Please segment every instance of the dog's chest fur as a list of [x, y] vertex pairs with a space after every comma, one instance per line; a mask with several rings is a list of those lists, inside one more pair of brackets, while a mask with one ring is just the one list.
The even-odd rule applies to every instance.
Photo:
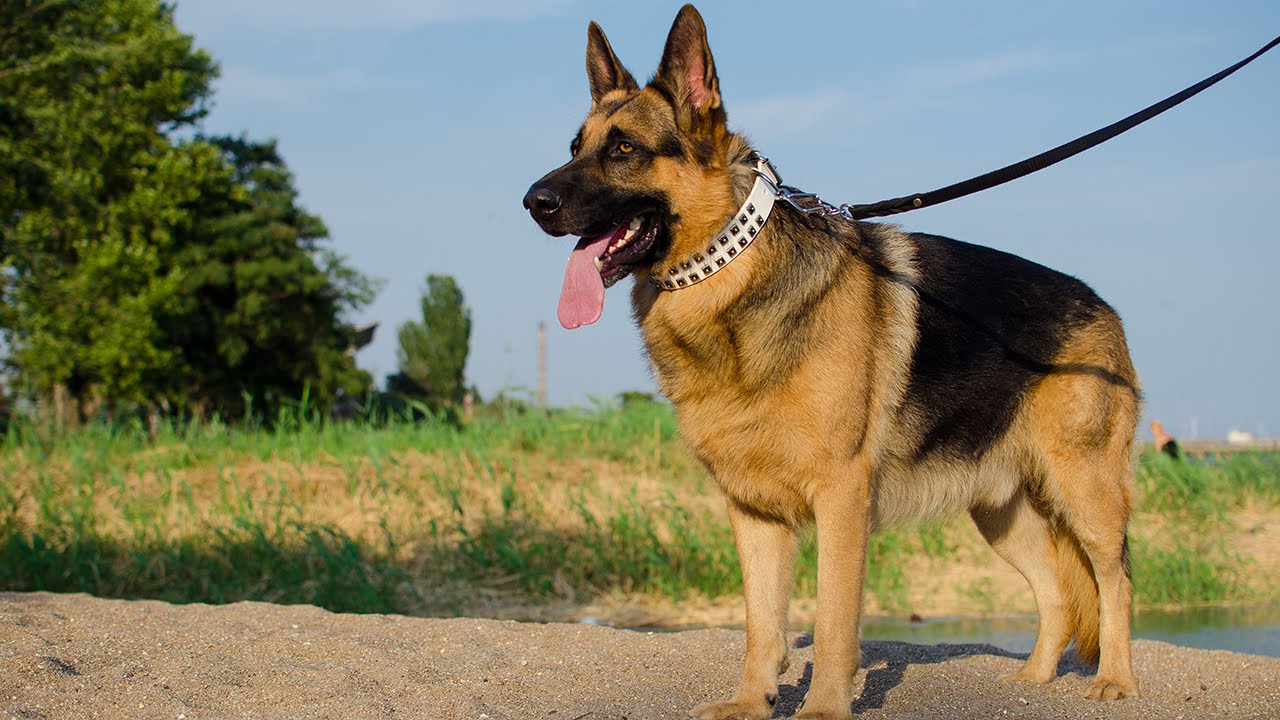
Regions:
[[[894, 296], [895, 290], [866, 263], [844, 253], [809, 254], [803, 246], [805, 239], [787, 233], [801, 228], [780, 223], [771, 236], [762, 236], [749, 254], [717, 276], [718, 281], [684, 291], [665, 292], [639, 282], [632, 296], [636, 315], [662, 393], [673, 402], [683, 437], [731, 500], [795, 524], [809, 519], [817, 483], [836, 480], [856, 455], [876, 452], [899, 399], [913, 339], [894, 337], [892, 328], [914, 327], [912, 302]], [[813, 240], [838, 245], [833, 237]], [[898, 346], [886, 353], [884, 343]]]

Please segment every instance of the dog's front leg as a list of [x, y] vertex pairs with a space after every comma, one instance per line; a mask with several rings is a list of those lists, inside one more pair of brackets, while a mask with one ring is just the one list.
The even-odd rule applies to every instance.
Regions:
[[870, 472], [865, 464], [851, 472], [830, 473], [813, 497], [818, 545], [818, 614], [815, 625], [814, 667], [811, 684], [798, 717], [826, 720], [843, 720], [851, 717], [851, 688], [860, 660], [859, 629], [868, 537], [871, 515]]
[[796, 546], [794, 530], [786, 524], [762, 516], [729, 500], [729, 515], [743, 575], [746, 610], [747, 647], [743, 671], [735, 696], [730, 701], [700, 705], [691, 712], [698, 720], [756, 720], [770, 717], [777, 698], [777, 683], [786, 661], [786, 629]]

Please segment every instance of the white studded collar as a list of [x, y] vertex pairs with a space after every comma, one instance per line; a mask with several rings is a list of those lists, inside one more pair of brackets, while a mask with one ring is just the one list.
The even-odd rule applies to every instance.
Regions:
[[769, 218], [778, 195], [779, 177], [767, 159], [757, 155], [754, 170], [757, 176], [751, 191], [742, 205], [719, 232], [711, 239], [706, 248], [650, 274], [649, 279], [657, 287], [664, 290], [676, 290], [689, 287], [703, 281], [725, 267], [748, 248], [763, 228]]

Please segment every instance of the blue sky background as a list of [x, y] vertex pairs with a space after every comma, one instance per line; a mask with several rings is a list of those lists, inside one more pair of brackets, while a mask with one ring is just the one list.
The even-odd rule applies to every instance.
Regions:
[[[583, 64], [588, 20], [600, 21], [622, 61], [642, 80], [652, 74], [679, 2], [584, 3], [571, 0], [177, 0], [177, 23], [220, 61], [222, 74], [204, 131], [278, 139], [308, 209], [327, 221], [337, 250], [386, 287], [358, 320], [382, 323], [376, 340], [358, 359], [380, 379], [395, 369], [396, 326], [416, 316], [420, 289], [428, 272], [455, 275], [474, 314], [468, 378], [487, 397], [506, 387], [535, 385], [536, 325], [548, 325], [550, 402], [582, 405], [622, 390], [654, 388], [629, 311], [628, 282], [611, 290], [601, 322], [572, 332], [559, 328], [554, 311], [571, 242], [541, 235], [520, 205], [528, 185], [567, 157], [567, 145], [589, 107]], [[982, 2], [901, 0], [871, 3], [697, 3], [707, 22], [731, 124], [774, 160], [787, 182], [837, 202], [865, 202], [930, 190], [1021, 159], [1120, 119], [1237, 61], [1280, 34], [1280, 2], [1106, 0]], [[1223, 83], [1127, 135], [1036, 175], [976, 196], [896, 218], [901, 225], [1012, 251], [1085, 280], [1121, 312], [1144, 387], [1147, 417], [1159, 417], [1180, 436], [1222, 436], [1231, 428], [1274, 435], [1280, 430], [1280, 52], [1276, 50]]]

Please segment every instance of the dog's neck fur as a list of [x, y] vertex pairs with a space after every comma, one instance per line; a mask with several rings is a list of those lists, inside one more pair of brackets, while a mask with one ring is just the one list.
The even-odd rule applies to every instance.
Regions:
[[[823, 218], [805, 216], [780, 202], [755, 242], [712, 279], [677, 292], [664, 291], [639, 274], [632, 291], [633, 315], [646, 340], [646, 348], [662, 392], [675, 403], [703, 390], [686, 384], [706, 373], [693, 367], [714, 366], [714, 374], [733, 378], [738, 387], [760, 390], [790, 375], [789, 369], [777, 366], [775, 354], [763, 350], [787, 339], [771, 335], [776, 331], [805, 338], [810, 329], [760, 318], [757, 313], [804, 315], [791, 305], [808, 301], [803, 297], [777, 297], [769, 288], [806, 284], [791, 278], [794, 274], [808, 279], [828, 277], [855, 242], [857, 230], [852, 224], [836, 230]], [[755, 179], [754, 152], [743, 140], [726, 162], [733, 197], [731, 206], [726, 203], [723, 219], [727, 221], [748, 196]], [[713, 237], [679, 238], [674, 246], [695, 249]], [[844, 237], [816, 243], [807, 240], [814, 231], [827, 238]]]
[[778, 194], [779, 177], [765, 158], [753, 152], [747, 159], [755, 176], [749, 192], [719, 231], [700, 246], [698, 251], [659, 264], [649, 275], [650, 282], [660, 289], [672, 291], [686, 288], [706, 280], [728, 266], [730, 262], [746, 253], [757, 236], [762, 232], [772, 213]]
[[[714, 159], [710, 158], [702, 161], [719, 173], [721, 167], [728, 180], [727, 196], [732, 201], [723, 205], [720, 210], [722, 215], [705, 223], [706, 227], [701, 232], [688, 227], [675, 227], [677, 233], [666, 256], [661, 258], [643, 274], [653, 275], [666, 274], [670, 265], [677, 265], [685, 256], [692, 256], [696, 249], [714, 237], [714, 232], [720, 228], [734, 215], [750, 193], [757, 177], [754, 159], [758, 154], [745, 138], [735, 133], [725, 131], [708, 140], [716, 149], [712, 151]], [[717, 199], [713, 201], [717, 204], [723, 201]]]

